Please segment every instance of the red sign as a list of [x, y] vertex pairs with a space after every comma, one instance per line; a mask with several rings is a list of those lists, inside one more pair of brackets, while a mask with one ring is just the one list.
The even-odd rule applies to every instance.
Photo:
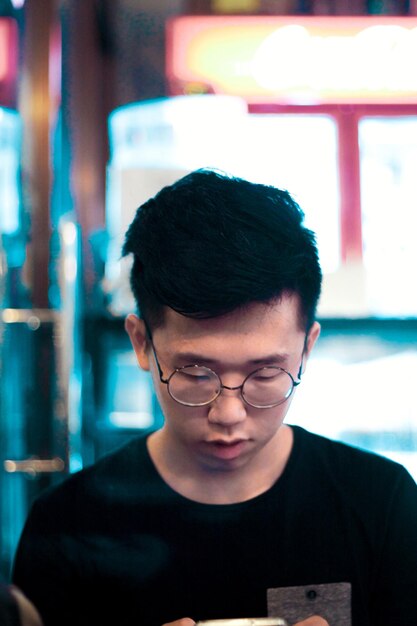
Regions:
[[14, 106], [16, 89], [17, 66], [18, 36], [17, 24], [12, 18], [0, 18], [0, 105], [7, 106]]
[[167, 75], [171, 94], [176, 95], [187, 93], [215, 93], [241, 96], [252, 102], [272, 101], [289, 104], [358, 103], [417, 103], [417, 74], [415, 68], [417, 53], [417, 18], [399, 17], [364, 17], [232, 16], [183, 16], [172, 20], [168, 25], [167, 52]]

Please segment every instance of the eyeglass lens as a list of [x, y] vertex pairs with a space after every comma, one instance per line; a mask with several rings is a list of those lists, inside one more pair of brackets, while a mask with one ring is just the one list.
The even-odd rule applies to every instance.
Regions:
[[[207, 367], [190, 365], [182, 368], [173, 373], [169, 380], [168, 386], [170, 395], [178, 402], [194, 406], [207, 404], [217, 398], [221, 390], [221, 382], [217, 374]], [[276, 367], [268, 366], [256, 370], [246, 378], [241, 391], [243, 397], [247, 403], [257, 407], [276, 405], [284, 401], [291, 395], [294, 385], [292, 377], [283, 369]]]

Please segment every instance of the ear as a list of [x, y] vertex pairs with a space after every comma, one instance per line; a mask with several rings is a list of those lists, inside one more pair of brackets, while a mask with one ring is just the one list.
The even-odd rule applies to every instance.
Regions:
[[321, 328], [320, 324], [316, 320], [311, 327], [307, 336], [306, 341], [305, 348], [303, 356], [303, 363], [302, 374], [305, 370], [306, 363], [310, 355], [315, 344], [318, 339], [320, 334]]
[[134, 314], [129, 314], [125, 320], [125, 329], [128, 334], [137, 358], [138, 363], [141, 368], [146, 371], [150, 370], [148, 351], [149, 346], [147, 336], [146, 329], [144, 321]]

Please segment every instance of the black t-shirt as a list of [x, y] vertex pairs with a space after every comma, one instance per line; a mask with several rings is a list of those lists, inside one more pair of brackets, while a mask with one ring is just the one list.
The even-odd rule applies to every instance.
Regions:
[[147, 452], [145, 438], [137, 438], [93, 466], [74, 475], [57, 488], [43, 495], [34, 505], [26, 525], [16, 557], [14, 579], [39, 609], [46, 626], [111, 626], [155, 626], [187, 616], [197, 619], [262, 616], [268, 614], [267, 590], [350, 583], [352, 592], [352, 626], [407, 626], [417, 621], [417, 486], [403, 467], [380, 457], [315, 435], [294, 426], [294, 446], [284, 472], [270, 490], [246, 502], [228, 505], [210, 505], [193, 502], [172, 490], [159, 476]]

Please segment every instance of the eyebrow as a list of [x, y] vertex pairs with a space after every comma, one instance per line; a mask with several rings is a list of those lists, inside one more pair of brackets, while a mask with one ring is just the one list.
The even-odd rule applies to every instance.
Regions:
[[[190, 352], [186, 352], [184, 353], [178, 353], [174, 355], [174, 359], [186, 362], [189, 364], [204, 364], [216, 366], [217, 365], [223, 365], [225, 361], [206, 357]], [[245, 366], [258, 365], [281, 364], [287, 362], [290, 355], [286, 353], [274, 353], [255, 359], [250, 359], [240, 364]]]

